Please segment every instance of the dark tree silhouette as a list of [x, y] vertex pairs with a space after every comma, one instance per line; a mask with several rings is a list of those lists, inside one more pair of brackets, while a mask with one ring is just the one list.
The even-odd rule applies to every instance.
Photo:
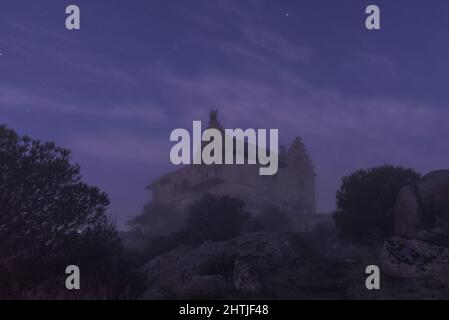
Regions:
[[80, 167], [70, 163], [70, 150], [58, 147], [53, 143], [42, 143], [27, 136], [21, 137], [4, 126], [0, 126], [0, 267], [16, 275], [15, 281], [39, 281], [53, 271], [63, 275], [65, 270], [60, 268], [67, 263], [82, 263], [90, 259], [89, 266], [98, 265], [114, 250], [118, 247], [118, 239], [115, 228], [107, 219], [105, 211], [109, 201], [107, 195], [95, 187], [89, 186], [81, 181]]
[[165, 204], [150, 202], [144, 205], [144, 207], [141, 213], [129, 220], [128, 224], [142, 235], [144, 237], [164, 235], [172, 234], [180, 229], [184, 223], [185, 217], [182, 213], [173, 206], [169, 204]]
[[184, 232], [189, 241], [195, 243], [200, 243], [207, 240], [219, 241], [228, 239], [236, 236], [240, 234], [246, 226], [250, 219], [251, 215], [245, 208], [244, 202], [240, 199], [224, 195], [221, 196], [206, 194], [203, 197], [192, 205], [189, 210], [189, 215]]
[[287, 212], [283, 211], [279, 206], [270, 205], [263, 209], [261, 213], [257, 215], [254, 219], [255, 229], [257, 230], [276, 231], [285, 231], [292, 230], [292, 225], [293, 225], [291, 217]]
[[419, 179], [420, 174], [413, 170], [400, 167], [386, 165], [369, 169], [362, 169], [342, 178], [342, 183], [340, 188], [337, 192], [337, 209], [334, 215], [334, 219], [341, 232], [342, 238], [350, 241], [362, 243], [376, 243], [382, 241], [393, 233], [393, 209], [398, 192], [402, 187]]

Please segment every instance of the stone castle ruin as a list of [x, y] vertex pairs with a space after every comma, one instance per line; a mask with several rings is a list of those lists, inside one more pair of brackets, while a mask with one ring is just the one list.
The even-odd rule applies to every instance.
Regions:
[[[164, 175], [155, 180], [149, 187], [153, 195], [153, 203], [171, 204], [182, 210], [186, 208], [205, 193], [220, 195], [226, 195], [243, 199], [248, 209], [255, 213], [259, 212], [269, 206], [275, 206], [289, 213], [301, 215], [308, 215], [316, 212], [315, 197], [315, 174], [313, 165], [308, 155], [301, 138], [297, 137], [289, 147], [281, 146], [279, 152], [279, 168], [277, 174], [270, 176], [259, 175], [259, 166], [247, 164], [238, 164], [186, 165], [175, 171]], [[224, 130], [218, 120], [217, 111], [211, 111], [208, 128], [218, 129], [224, 136]]]

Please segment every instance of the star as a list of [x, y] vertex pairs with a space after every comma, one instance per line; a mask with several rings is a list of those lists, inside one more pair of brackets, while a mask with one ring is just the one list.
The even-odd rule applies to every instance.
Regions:
[[287, 11], [285, 14], [288, 18], [289, 14]]

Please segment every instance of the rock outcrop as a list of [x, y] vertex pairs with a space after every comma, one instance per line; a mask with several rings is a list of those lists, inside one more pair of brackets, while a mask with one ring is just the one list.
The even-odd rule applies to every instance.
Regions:
[[296, 258], [298, 254], [292, 234], [286, 233], [253, 233], [230, 240], [221, 242], [206, 242], [198, 247], [191, 247], [183, 246], [153, 259], [144, 266], [142, 271], [146, 278], [146, 284], [147, 288], [140, 298], [144, 299], [183, 298], [222, 298], [230, 295], [234, 296], [240, 294], [247, 296], [255, 295], [263, 290], [264, 285], [263, 280], [266, 276], [277, 270], [290, 260]]
[[436, 229], [437, 233], [441, 233], [442, 229], [449, 229], [449, 170], [438, 170], [427, 174], [414, 185], [405, 186], [399, 193], [394, 210], [395, 230], [395, 235], [411, 238], [415, 238], [421, 236], [420, 231], [432, 232], [432, 229]]
[[407, 239], [400, 237], [393, 237], [385, 242], [381, 255], [382, 267], [384, 272], [392, 276], [402, 278], [431, 278], [440, 279], [441, 276], [449, 271], [449, 248], [435, 245], [425, 241], [414, 239]]
[[380, 259], [383, 271], [391, 276], [405, 278], [421, 278], [446, 279], [449, 275], [449, 170], [438, 170], [428, 174], [414, 184], [406, 186], [400, 190], [394, 209], [394, 230], [395, 236], [385, 242], [380, 254]]

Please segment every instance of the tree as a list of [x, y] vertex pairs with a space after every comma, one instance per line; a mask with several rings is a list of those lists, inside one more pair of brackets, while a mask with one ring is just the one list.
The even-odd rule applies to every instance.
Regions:
[[185, 215], [184, 215], [172, 205], [168, 204], [150, 202], [144, 205], [142, 213], [132, 218], [128, 223], [131, 227], [135, 229], [134, 232], [140, 234], [144, 237], [165, 235], [173, 233], [179, 230], [185, 219]]
[[245, 208], [244, 202], [240, 199], [224, 195], [220, 196], [209, 194], [205, 194], [203, 197], [192, 205], [189, 210], [189, 216], [186, 223], [186, 227], [183, 232], [188, 239], [188, 242], [196, 243], [200, 243], [207, 240], [220, 241], [234, 237], [240, 234], [250, 219], [251, 215]]
[[254, 219], [255, 225], [255, 230], [276, 231], [285, 231], [292, 230], [293, 224], [291, 217], [289, 213], [282, 210], [279, 206], [269, 205], [263, 209], [261, 213], [257, 215]]
[[0, 264], [15, 274], [15, 281], [29, 282], [43, 280], [52, 272], [63, 273], [63, 266], [74, 263], [87, 263], [92, 266], [93, 262], [106, 263], [105, 259], [119, 247], [115, 226], [109, 222], [105, 214], [109, 201], [107, 195], [95, 187], [89, 186], [81, 181], [80, 167], [70, 163], [70, 151], [56, 146], [52, 143], [43, 143], [26, 136], [20, 137], [12, 130], [0, 125]]
[[337, 226], [340, 229], [342, 238], [350, 241], [362, 243], [375, 243], [381, 241], [393, 234], [393, 209], [398, 192], [404, 186], [415, 181], [420, 178], [420, 174], [413, 170], [395, 166], [386, 165], [369, 169], [364, 169], [358, 170], [349, 175], [342, 178], [342, 183], [340, 188], [337, 192], [337, 209], [334, 215], [334, 219]]

